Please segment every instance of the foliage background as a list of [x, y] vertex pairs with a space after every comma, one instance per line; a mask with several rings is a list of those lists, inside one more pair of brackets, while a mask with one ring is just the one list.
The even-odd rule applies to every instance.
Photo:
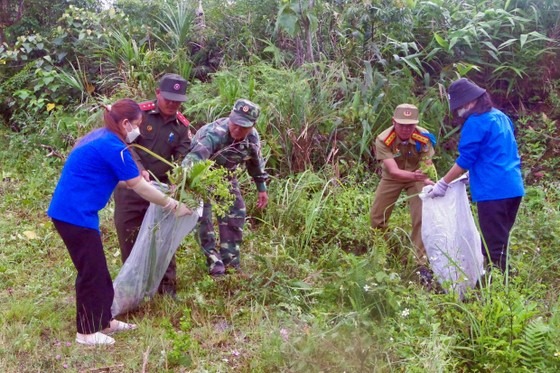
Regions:
[[[93, 0], [52, 1], [48, 4], [29, 0], [19, 21], [3, 28], [0, 50], [0, 211], [0, 285], [0, 370], [8, 372], [57, 371], [359, 371], [464, 372], [559, 371], [559, 264], [558, 121], [560, 117], [560, 6], [556, 0], [483, 1], [347, 0], [240, 0], [234, 1], [116, 0], [110, 9]], [[190, 79], [189, 99], [182, 109], [196, 128], [228, 112], [235, 99], [243, 96], [259, 103], [263, 110], [257, 126], [262, 138], [269, 171], [271, 204], [264, 212], [255, 210], [254, 189], [249, 179], [241, 179], [250, 210], [242, 258], [249, 279], [231, 275], [219, 283], [207, 278], [204, 260], [193, 237], [188, 237], [179, 253], [179, 302], [158, 297], [127, 317], [140, 325], [138, 332], [119, 336], [115, 349], [87, 350], [73, 344], [73, 266], [44, 213], [64, 160], [77, 138], [100, 124], [99, 105], [121, 98], [152, 99], [159, 76], [173, 71]], [[371, 146], [376, 135], [390, 124], [393, 108], [404, 101], [419, 105], [423, 125], [438, 137], [436, 164], [441, 173], [453, 163], [460, 126], [447, 110], [446, 87], [459, 76], [467, 76], [491, 91], [496, 104], [515, 120], [527, 191], [510, 244], [515, 272], [482, 286], [460, 303], [450, 295], [429, 293], [419, 286], [412, 261], [406, 204], [401, 200], [393, 216], [388, 240], [369, 230], [368, 211], [379, 178]], [[104, 240], [111, 272], [116, 275], [120, 266], [110, 204], [102, 215]]]

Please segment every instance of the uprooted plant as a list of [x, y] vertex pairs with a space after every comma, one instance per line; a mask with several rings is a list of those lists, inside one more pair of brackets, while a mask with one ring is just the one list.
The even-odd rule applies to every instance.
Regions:
[[235, 198], [229, 189], [229, 180], [232, 176], [232, 172], [222, 167], [218, 167], [214, 166], [215, 162], [209, 159], [197, 162], [187, 167], [179, 165], [167, 160], [159, 155], [140, 145], [136, 144], [131, 144], [131, 146], [138, 148], [156, 158], [171, 167], [167, 174], [170, 182], [173, 187], [170, 188], [171, 193], [174, 198], [184, 203], [191, 209], [196, 209], [200, 204], [202, 200], [213, 204], [213, 210], [217, 216], [224, 216], [232, 206]]

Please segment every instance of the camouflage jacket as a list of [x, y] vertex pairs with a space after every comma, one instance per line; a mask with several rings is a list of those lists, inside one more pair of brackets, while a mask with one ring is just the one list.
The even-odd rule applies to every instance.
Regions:
[[228, 127], [229, 119], [226, 117], [205, 125], [197, 131], [196, 135], [192, 139], [190, 150], [183, 162], [184, 166], [202, 160], [209, 159], [213, 160], [217, 164], [229, 170], [235, 170], [239, 164], [244, 163], [249, 174], [253, 179], [259, 192], [266, 192], [266, 182], [268, 175], [264, 168], [265, 163], [262, 157], [260, 147], [260, 139], [258, 133], [254, 127], [251, 132], [244, 140], [236, 141], [231, 137]]

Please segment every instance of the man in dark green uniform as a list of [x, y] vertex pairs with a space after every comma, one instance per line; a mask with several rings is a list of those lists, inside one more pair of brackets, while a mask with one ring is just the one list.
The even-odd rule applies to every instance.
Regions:
[[411, 238], [416, 250], [416, 263], [419, 267], [419, 273], [421, 281], [426, 283], [431, 281], [431, 275], [428, 271], [426, 254], [421, 235], [422, 203], [418, 195], [426, 183], [434, 183], [420, 170], [422, 161], [432, 165], [432, 157], [434, 153], [435, 137], [426, 130], [418, 125], [418, 108], [410, 104], [401, 104], [396, 107], [393, 117], [393, 125], [376, 137], [375, 146], [376, 159], [381, 162], [382, 170], [381, 180], [376, 190], [373, 204], [370, 213], [371, 226], [375, 229], [386, 229], [395, 204], [403, 190], [411, 197], [408, 201], [412, 222], [412, 233]]
[[[166, 74], [160, 79], [159, 86], [156, 90], [156, 101], [141, 102], [140, 106], [144, 113], [144, 117], [140, 129], [140, 134], [134, 142], [170, 161], [178, 162], [185, 156], [190, 146], [191, 136], [189, 121], [178, 111], [181, 105], [186, 99], [187, 81], [177, 74]], [[145, 214], [149, 206], [148, 202], [138, 197], [134, 191], [124, 188], [117, 188], [114, 193], [115, 205], [114, 217], [123, 263], [129, 256], [134, 244]], [[135, 147], [134, 151], [136, 160], [143, 176], [147, 179], [156, 179], [164, 183], [169, 182], [166, 174], [170, 167], [151, 155]], [[174, 297], [176, 293], [176, 264], [174, 256], [157, 290], [162, 294], [168, 294]]]
[[[236, 169], [239, 164], [244, 164], [249, 174], [255, 182], [258, 192], [257, 208], [264, 208], [269, 200], [265, 183], [269, 175], [264, 171], [264, 161], [261, 154], [260, 139], [254, 125], [260, 113], [259, 107], [249, 100], [239, 99], [235, 103], [229, 117], [219, 119], [200, 128], [193, 139], [190, 150], [183, 162], [183, 166], [188, 167], [194, 163], [202, 160], [211, 159], [218, 165], [232, 171]], [[242, 240], [243, 229], [246, 215], [245, 203], [241, 195], [238, 182], [232, 173], [230, 180], [231, 186], [230, 191], [235, 197], [234, 204], [226, 216], [217, 218], [219, 225], [220, 244], [219, 253], [216, 249], [216, 241], [212, 218], [212, 205], [205, 201], [202, 215], [199, 221], [199, 237], [202, 248], [206, 256], [210, 275], [217, 276], [224, 275], [227, 269], [239, 270], [240, 263], [239, 246]]]

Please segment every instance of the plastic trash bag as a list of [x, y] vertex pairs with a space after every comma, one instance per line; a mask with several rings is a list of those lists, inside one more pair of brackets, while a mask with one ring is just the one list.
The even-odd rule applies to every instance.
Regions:
[[457, 179], [451, 183], [444, 197], [430, 198], [426, 194], [431, 190], [432, 186], [425, 186], [420, 195], [423, 202], [422, 211], [422, 238], [431, 268], [438, 281], [447, 292], [451, 291], [456, 293], [461, 300], [468, 286], [473, 288], [483, 273], [483, 258], [481, 248], [481, 239], [473, 218], [466, 190], [466, 186]]
[[146, 298], [151, 298], [155, 294], [172, 258], [183, 239], [194, 229], [201, 213], [200, 209], [193, 211], [192, 215], [177, 217], [171, 212], [151, 203], [145, 215], [135, 243], [130, 254], [113, 283], [114, 291], [114, 298], [111, 310], [113, 317], [134, 309]]

